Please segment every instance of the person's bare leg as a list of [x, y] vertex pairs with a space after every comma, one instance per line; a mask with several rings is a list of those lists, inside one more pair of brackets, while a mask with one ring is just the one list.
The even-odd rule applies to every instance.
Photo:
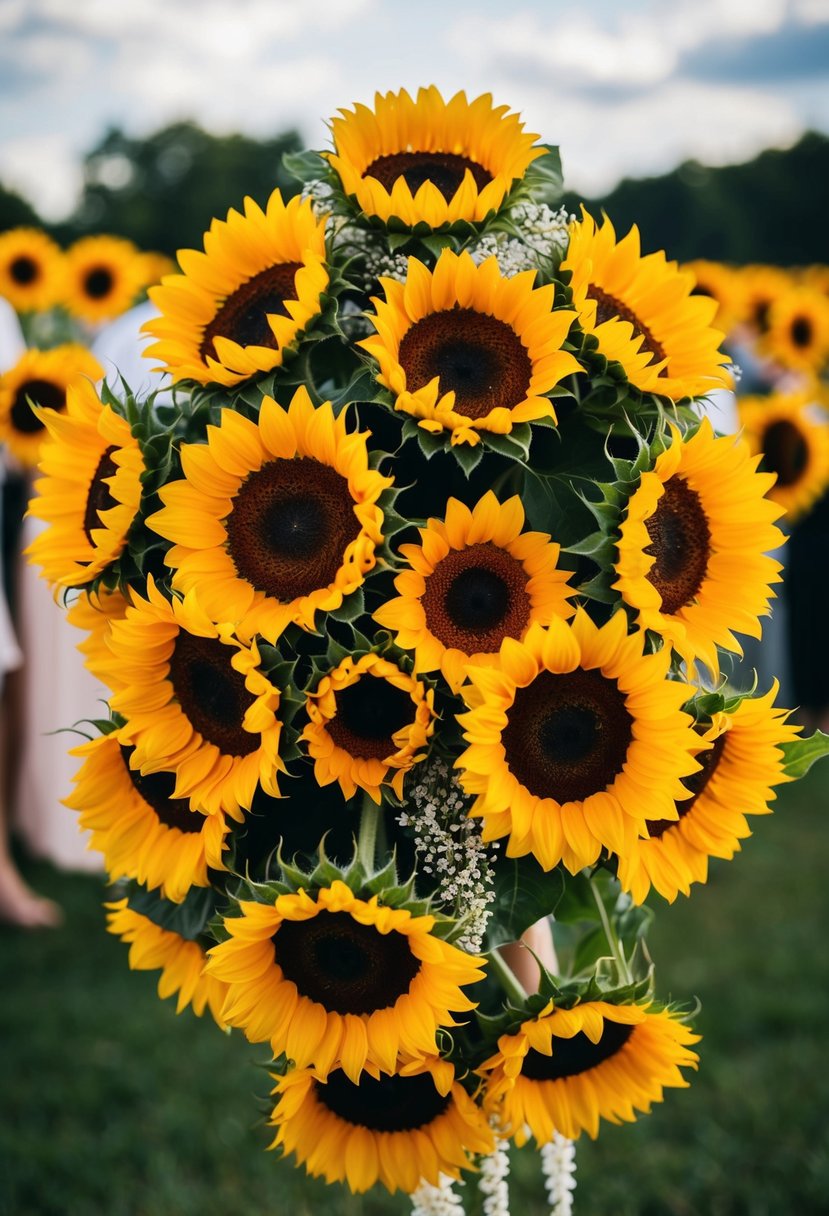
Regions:
[[541, 975], [536, 957], [551, 974], [557, 974], [558, 965], [550, 922], [546, 918], [537, 922], [523, 933], [520, 941], [508, 944], [501, 948], [501, 953], [505, 961], [528, 994], [533, 994], [538, 991]]
[[8, 695], [14, 696], [14, 686], [7, 678], [0, 702], [0, 923], [8, 923], [26, 928], [49, 927], [57, 926], [63, 919], [61, 910], [57, 904], [33, 892], [24, 881], [13, 861], [10, 851], [8, 812], [9, 796], [7, 777], [7, 764], [10, 742], [6, 729], [9, 719], [10, 700]]

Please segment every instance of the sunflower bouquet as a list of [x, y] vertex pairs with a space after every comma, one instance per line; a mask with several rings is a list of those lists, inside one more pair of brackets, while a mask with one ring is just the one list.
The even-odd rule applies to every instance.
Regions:
[[69, 800], [118, 887], [107, 916], [135, 968], [161, 971], [158, 993], [266, 1046], [272, 1061], [272, 1145], [327, 1182], [411, 1193], [416, 1213], [459, 1210], [453, 1182], [477, 1169], [487, 1216], [507, 1211], [507, 1142], [540, 1146], [553, 1212], [570, 1212], [574, 1139], [646, 1112], [698, 1062], [685, 1009], [658, 1000], [645, 938], [652, 890], [669, 902], [706, 879], [710, 857], [731, 859], [780, 784], [800, 774], [822, 750], [821, 740], [800, 742], [773, 694], [736, 694], [725, 679], [742, 635], [758, 636], [778, 579], [779, 507], [745, 444], [715, 434], [694, 404], [726, 376], [712, 300], [693, 294], [694, 278], [610, 224], [562, 212], [560, 161], [503, 106], [426, 90], [383, 95], [332, 120], [333, 151], [288, 157], [302, 193], [230, 211], [150, 294], [158, 309], [147, 354], [173, 383], [171, 393], [143, 400], [85, 384], [70, 390], [66, 416], [41, 415], [49, 431], [33, 512], [47, 523], [30, 556], [70, 601], [88, 666], [110, 689], [110, 714], [76, 751], [81, 765]]

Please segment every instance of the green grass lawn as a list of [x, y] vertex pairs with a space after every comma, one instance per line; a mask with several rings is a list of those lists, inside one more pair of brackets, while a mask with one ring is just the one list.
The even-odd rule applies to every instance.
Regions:
[[[264, 1051], [157, 1000], [153, 976], [128, 972], [125, 947], [104, 933], [101, 882], [30, 866], [30, 880], [65, 906], [66, 926], [54, 933], [27, 934], [0, 926], [0, 1213], [4, 1216], [342, 1216], [405, 1212], [409, 1203], [378, 1192], [362, 1199], [319, 1185], [264, 1150], [269, 1138], [263, 1115], [269, 1085]], [[605, 1127], [599, 1142], [579, 1141], [576, 1216], [818, 1216], [829, 1211], [829, 1083], [827, 1079], [829, 967], [829, 889], [824, 870], [829, 766], [783, 792], [776, 815], [755, 821], [756, 834], [733, 865], [717, 865], [707, 886], [671, 907], [660, 903], [651, 939], [660, 997], [700, 997], [701, 1068], [688, 1091], [670, 1091], [664, 1104], [634, 1126]], [[528, 1148], [514, 1163], [512, 1212], [536, 1216], [546, 1211], [536, 1155]]]

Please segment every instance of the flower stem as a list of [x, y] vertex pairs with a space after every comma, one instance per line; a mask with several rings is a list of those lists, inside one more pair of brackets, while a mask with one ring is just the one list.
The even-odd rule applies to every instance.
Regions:
[[503, 958], [498, 949], [493, 949], [487, 954], [489, 972], [497, 978], [507, 997], [514, 1004], [519, 1006], [524, 1004], [527, 998], [526, 992], [512, 970]]
[[373, 874], [375, 870], [377, 834], [381, 808], [380, 804], [374, 802], [370, 795], [365, 793], [363, 797], [360, 819], [360, 823], [357, 843], [358, 857], [367, 875]]
[[600, 893], [595, 883], [593, 875], [589, 880], [592, 893], [597, 906], [603, 929], [610, 950], [617, 965], [620, 977], [625, 983], [632, 983], [632, 978], [622, 945], [613, 927]]

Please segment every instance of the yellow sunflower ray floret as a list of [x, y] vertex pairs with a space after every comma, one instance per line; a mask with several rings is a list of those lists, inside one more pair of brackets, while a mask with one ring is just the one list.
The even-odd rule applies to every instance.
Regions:
[[44, 577], [56, 587], [76, 587], [91, 582], [120, 556], [141, 503], [141, 478], [145, 468], [142, 450], [127, 421], [101, 402], [93, 386], [83, 379], [68, 389], [66, 413], [37, 410], [50, 435], [43, 445], [39, 479], [35, 482], [36, 496], [30, 504], [30, 513], [48, 524], [27, 549], [28, 560], [41, 567]]
[[0, 374], [0, 442], [4, 442], [15, 457], [27, 468], [34, 468], [39, 462], [47, 435], [47, 422], [65, 415], [69, 390], [74, 386], [83, 386], [87, 380], [95, 380], [103, 376], [103, 370], [97, 359], [84, 347], [76, 343], [66, 343], [47, 350], [30, 349], [26, 351], [14, 365]]
[[824, 410], [816, 405], [810, 392], [774, 393], [764, 397], [743, 396], [737, 404], [745, 438], [752, 453], [760, 458], [763, 470], [775, 479], [767, 492], [767, 497], [784, 509], [787, 520], [792, 523], [805, 514], [821, 497], [829, 485], [829, 420]]
[[458, 1081], [451, 1062], [432, 1056], [405, 1064], [391, 1075], [369, 1065], [356, 1083], [338, 1070], [321, 1079], [315, 1070], [296, 1068], [276, 1079], [274, 1094], [277, 1100], [269, 1122], [278, 1130], [271, 1147], [293, 1155], [310, 1176], [323, 1177], [327, 1183], [345, 1182], [353, 1193], [363, 1193], [378, 1181], [392, 1193], [399, 1189], [410, 1194], [424, 1182], [437, 1187], [442, 1178], [459, 1178], [461, 1170], [474, 1168], [473, 1157], [494, 1151], [494, 1135], [483, 1112]]
[[346, 799], [353, 798], [358, 788], [364, 790], [379, 805], [382, 786], [391, 786], [398, 798], [402, 798], [404, 777], [423, 758], [435, 727], [434, 692], [385, 658], [373, 653], [355, 659], [347, 657], [322, 679], [306, 701], [306, 710], [310, 720], [301, 737], [314, 761], [314, 777], [322, 787], [337, 781]]
[[657, 459], [652, 470], [643, 473], [638, 487], [631, 496], [620, 531], [615, 587], [627, 604], [638, 611], [638, 624], [659, 634], [689, 663], [700, 659], [714, 675], [719, 672], [718, 646], [741, 655], [742, 651], [733, 633], [761, 637], [760, 617], [768, 614], [773, 585], [780, 581], [780, 563], [767, 554], [783, 543], [783, 535], [773, 522], [784, 512], [766, 496], [774, 481], [772, 474], [756, 472], [760, 457], [751, 455], [748, 445], [731, 437], [716, 437], [707, 418], [688, 441], [672, 426], [672, 444]]
[[163, 929], [147, 917], [129, 908], [127, 898], [107, 904], [107, 930], [129, 945], [129, 966], [132, 971], [161, 970], [157, 991], [161, 1000], [176, 995], [176, 1014], [180, 1013], [189, 1006], [199, 1018], [207, 1007], [220, 1029], [227, 1028], [221, 1016], [221, 1009], [226, 993], [225, 985], [204, 972], [206, 953], [196, 941], [188, 940], [172, 930]]
[[497, 668], [471, 668], [469, 684], [460, 689], [469, 711], [457, 716], [469, 745], [456, 763], [464, 790], [477, 798], [469, 814], [483, 819], [482, 835], [486, 842], [508, 836], [507, 856], [516, 857], [532, 853], [547, 871], [562, 861], [571, 874], [596, 861], [603, 848], [620, 855], [630, 850], [648, 818], [677, 818], [675, 800], [688, 793], [680, 780], [700, 767], [693, 754], [700, 749], [690, 716], [681, 709], [691, 692], [686, 684], [669, 679], [670, 651], [644, 655], [644, 633], [628, 635], [626, 614], [618, 610], [601, 629], [579, 608], [571, 624], [555, 618], [547, 629], [533, 624], [521, 643], [508, 637], [502, 644]]
[[535, 287], [535, 271], [524, 271], [509, 278], [502, 276], [496, 257], [476, 265], [469, 253], [443, 250], [433, 272], [415, 257], [409, 257], [406, 283], [381, 277], [385, 299], [375, 298], [376, 315], [370, 318], [378, 333], [358, 343], [379, 363], [378, 381], [393, 393], [395, 409], [414, 416], [423, 429], [437, 434], [448, 430], [452, 443], [478, 444], [481, 432], [507, 434], [518, 424], [539, 419], [557, 419], [548, 393], [567, 376], [583, 370], [573, 355], [561, 349], [576, 314], [566, 310], [553, 311], [555, 288], [551, 285]]
[[355, 1084], [368, 1066], [394, 1072], [399, 1056], [410, 1058], [437, 1053], [435, 1038], [438, 1027], [456, 1025], [454, 1014], [468, 1012], [476, 1006], [461, 989], [483, 978], [483, 959], [469, 955], [432, 934], [434, 916], [414, 916], [406, 909], [383, 906], [376, 895], [365, 901], [354, 894], [344, 882], [337, 880], [322, 890], [277, 896], [273, 904], [241, 901], [239, 917], [225, 918], [229, 940], [213, 948], [207, 971], [228, 984], [228, 997], [222, 1013], [230, 1025], [240, 1027], [251, 1042], [269, 1041], [276, 1056], [285, 1053], [299, 1069], [312, 1066], [321, 1078], [337, 1067]]
[[131, 306], [144, 285], [142, 255], [132, 242], [119, 237], [104, 235], [83, 237], [67, 249], [65, 265], [64, 302], [73, 315], [93, 325], [118, 317]]
[[536, 146], [538, 136], [524, 132], [522, 121], [505, 106], [495, 107], [490, 93], [469, 101], [463, 91], [445, 101], [436, 87], [420, 88], [414, 100], [406, 90], [375, 95], [374, 110], [358, 103], [351, 112], [342, 108], [331, 123], [335, 152], [325, 154], [346, 192], [366, 214], [387, 221], [396, 219], [409, 228], [423, 222], [434, 229], [458, 221], [479, 222], [501, 207], [510, 190], [545, 149]]
[[174, 544], [164, 559], [174, 569], [173, 586], [186, 593], [198, 589], [200, 604], [214, 621], [233, 621], [241, 638], [249, 639], [258, 633], [272, 644], [290, 622], [313, 630], [316, 613], [335, 610], [359, 587], [376, 562], [376, 549], [383, 541], [383, 512], [377, 501], [393, 482], [370, 468], [366, 432], [348, 433], [343, 413], [335, 417], [329, 401], [315, 408], [305, 387], [298, 388], [287, 410], [266, 396], [256, 423], [228, 409], [222, 411], [220, 426], [209, 426], [207, 444], [183, 444], [181, 455], [184, 479], [165, 485], [159, 495], [165, 506], [147, 520], [149, 526]]
[[731, 860], [741, 847], [741, 840], [752, 834], [745, 816], [771, 814], [770, 802], [776, 798], [774, 787], [792, 779], [784, 771], [784, 755], [780, 745], [795, 739], [801, 728], [786, 722], [790, 711], [773, 707], [778, 688], [777, 681], [765, 696], [743, 698], [732, 714], [717, 713], [702, 737], [708, 748], [700, 753], [701, 769], [685, 781], [691, 795], [677, 803], [678, 821], [649, 821], [648, 838], [638, 840], [632, 850], [619, 860], [618, 875], [623, 890], [630, 892], [636, 903], [642, 903], [652, 887], [671, 903], [679, 893], [690, 894], [690, 884], [707, 882], [710, 857]]
[[311, 200], [294, 197], [285, 204], [278, 189], [271, 196], [264, 211], [249, 197], [244, 200], [244, 214], [231, 208], [225, 221], [214, 219], [204, 238], [204, 252], [193, 250], [178, 251], [182, 274], [167, 276], [148, 293], [162, 315], [146, 323], [144, 330], [158, 340], [144, 349], [144, 356], [160, 360], [160, 370], [169, 372], [175, 382], [185, 379], [231, 386], [282, 365], [285, 352], [320, 313], [330, 277], [325, 263], [325, 220], [315, 217]]
[[110, 701], [113, 710], [127, 719], [120, 738], [135, 747], [129, 763], [143, 775], [161, 772], [176, 774], [172, 798], [188, 798], [192, 809], [211, 814], [223, 811], [241, 822], [258, 788], [278, 798], [277, 773], [286, 771], [278, 752], [282, 725], [277, 715], [281, 694], [261, 671], [257, 643], [247, 646], [237, 640], [230, 625], [213, 625], [192, 592], [182, 599], [167, 600], [149, 578], [146, 598], [132, 590], [132, 604], [122, 620], [111, 620], [109, 644], [112, 655], [109, 669], [101, 663], [101, 674], [115, 691]]
[[65, 266], [64, 256], [60, 248], [45, 232], [35, 228], [19, 227], [0, 233], [0, 296], [5, 297], [17, 312], [46, 311], [59, 301], [62, 295]]
[[558, 567], [560, 548], [546, 533], [523, 531], [526, 517], [518, 495], [501, 504], [490, 490], [471, 509], [457, 499], [449, 498], [444, 519], [430, 518], [420, 531], [421, 545], [403, 544], [399, 552], [409, 566], [394, 578], [398, 597], [389, 600], [373, 616], [380, 625], [395, 632], [398, 646], [414, 652], [414, 672], [440, 671], [455, 693], [466, 679], [469, 666], [494, 665], [504, 637], [523, 638], [531, 624], [547, 625], [554, 616], [568, 619], [575, 612], [568, 599], [574, 592], [567, 585], [571, 573]]
[[225, 870], [222, 858], [228, 827], [222, 814], [207, 815], [190, 809], [189, 802], [172, 798], [175, 780], [168, 772], [143, 776], [129, 765], [130, 750], [116, 732], [93, 739], [70, 752], [84, 761], [75, 778], [75, 789], [64, 805], [80, 813], [79, 827], [91, 833], [88, 847], [102, 853], [109, 880], [134, 879], [149, 890], [159, 889], [163, 897], [178, 904], [183, 901], [191, 887], [209, 887], [208, 869]]
[[596, 1139], [601, 1119], [617, 1124], [634, 1121], [638, 1113], [649, 1113], [653, 1104], [662, 1101], [664, 1088], [689, 1086], [680, 1068], [697, 1068], [698, 1056], [691, 1048], [700, 1039], [667, 1010], [651, 1010], [647, 1004], [613, 1004], [602, 1001], [587, 1001], [570, 1009], [554, 1008], [552, 1002], [537, 1017], [523, 1021], [518, 1032], [500, 1037], [497, 1051], [479, 1070], [486, 1079], [485, 1108], [497, 1116], [503, 1129], [522, 1147], [532, 1135], [540, 1146], [551, 1141], [556, 1133], [574, 1141], [584, 1132]]

